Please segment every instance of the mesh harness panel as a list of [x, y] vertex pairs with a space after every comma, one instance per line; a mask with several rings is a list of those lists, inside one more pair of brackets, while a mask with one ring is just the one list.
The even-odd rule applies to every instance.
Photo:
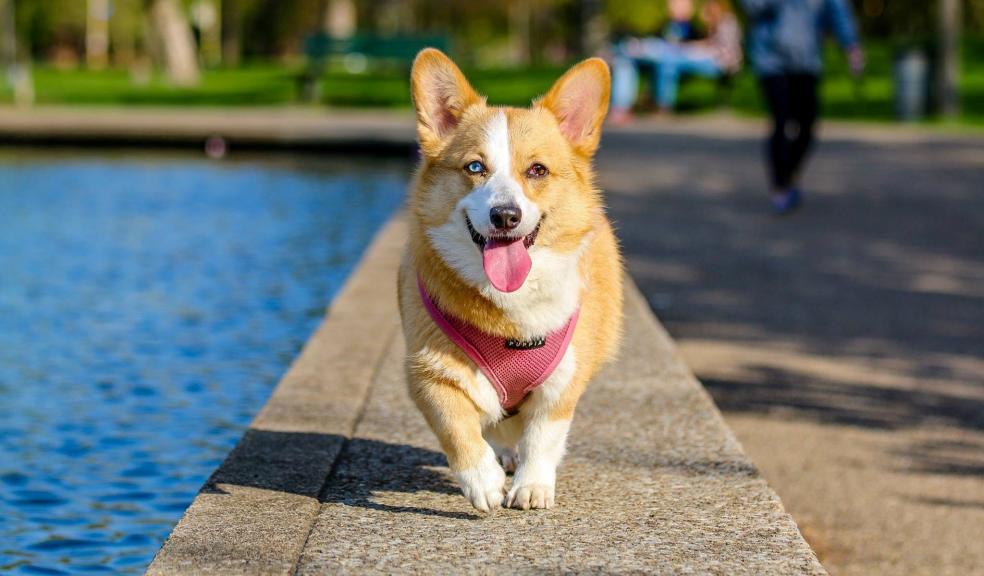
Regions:
[[447, 315], [439, 309], [418, 278], [418, 286], [423, 304], [438, 327], [475, 363], [496, 389], [502, 408], [508, 413], [514, 413], [519, 405], [532, 390], [543, 383], [554, 371], [570, 345], [579, 314], [577, 309], [564, 326], [542, 338], [527, 342], [518, 342], [484, 332], [477, 327], [453, 316]]

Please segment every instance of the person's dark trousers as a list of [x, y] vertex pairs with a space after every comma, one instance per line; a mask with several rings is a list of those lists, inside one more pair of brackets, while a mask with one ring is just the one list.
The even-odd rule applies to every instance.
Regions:
[[813, 131], [818, 111], [818, 77], [810, 74], [786, 74], [761, 77], [761, 83], [773, 121], [773, 130], [767, 145], [767, 151], [771, 172], [772, 183], [775, 189], [784, 190], [790, 187], [808, 152], [813, 139]]

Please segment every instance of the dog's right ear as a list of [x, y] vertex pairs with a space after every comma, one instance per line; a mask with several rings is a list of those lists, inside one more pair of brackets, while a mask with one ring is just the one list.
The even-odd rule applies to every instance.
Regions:
[[433, 48], [426, 48], [419, 53], [414, 61], [411, 73], [411, 94], [416, 111], [418, 136], [421, 148], [425, 155], [433, 155], [439, 152], [445, 140], [455, 128], [465, 110], [472, 105], [481, 102], [482, 98], [475, 92], [457, 66], [442, 52]]

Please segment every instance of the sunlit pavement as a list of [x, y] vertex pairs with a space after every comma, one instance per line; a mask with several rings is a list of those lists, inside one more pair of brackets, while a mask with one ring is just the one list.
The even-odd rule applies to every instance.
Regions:
[[886, 126], [829, 125], [804, 178], [804, 210], [781, 220], [769, 214], [761, 140], [764, 125], [723, 116], [670, 122], [649, 121], [608, 131], [597, 164], [633, 277], [755, 462], [778, 493], [832, 574], [968, 574], [984, 565], [978, 530], [984, 521], [984, 358], [984, 139]]
[[[827, 123], [805, 179], [806, 207], [783, 220], [769, 214], [761, 152], [762, 123], [724, 115], [642, 123], [608, 130], [597, 163], [632, 274], [692, 368], [708, 388], [751, 457], [777, 491], [827, 568], [834, 574], [967, 574], [984, 565], [984, 552], [976, 538], [984, 519], [984, 362], [979, 351], [984, 350], [984, 239], [984, 137], [915, 128]], [[411, 146], [412, 116], [402, 113], [248, 110], [235, 114], [203, 110], [176, 123], [174, 111], [142, 111], [113, 121], [124, 138], [134, 131], [150, 141], [236, 129], [240, 138], [290, 144], [349, 142], [362, 131], [381, 141]], [[0, 130], [33, 122], [45, 125], [54, 139], [92, 131], [92, 112], [43, 110], [30, 117], [14, 111], [0, 113]]]
[[270, 574], [398, 573], [403, 574], [486, 573], [501, 565], [516, 573], [620, 573], [825, 574], [774, 493], [743, 453], [710, 399], [687, 368], [631, 281], [626, 283], [626, 339], [619, 358], [598, 375], [577, 411], [564, 464], [559, 471], [556, 505], [548, 510], [501, 510], [491, 515], [476, 513], [455, 484], [437, 440], [407, 394], [404, 372], [406, 352], [400, 332], [393, 280], [407, 232], [407, 221], [397, 217], [382, 231], [334, 302], [328, 315], [238, 445], [211, 478], [180, 521], [147, 572], [153, 575], [217, 573]]

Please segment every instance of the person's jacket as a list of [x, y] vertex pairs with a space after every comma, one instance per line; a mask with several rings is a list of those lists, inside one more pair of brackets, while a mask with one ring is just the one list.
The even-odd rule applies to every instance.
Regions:
[[822, 70], [822, 39], [825, 32], [831, 31], [845, 49], [857, 45], [858, 35], [855, 20], [847, 0], [741, 0], [749, 19], [748, 52], [758, 76], [766, 76], [787, 73], [802, 73], [818, 75]]

